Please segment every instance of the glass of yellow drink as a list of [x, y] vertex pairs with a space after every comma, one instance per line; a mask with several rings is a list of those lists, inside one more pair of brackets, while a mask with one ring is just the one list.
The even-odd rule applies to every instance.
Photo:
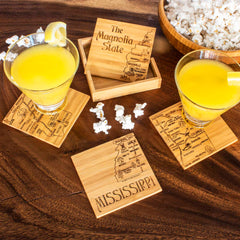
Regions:
[[240, 99], [240, 85], [230, 84], [227, 77], [228, 72], [240, 71], [240, 66], [234, 59], [219, 51], [211, 50], [201, 50], [201, 49], [189, 53], [182, 57], [175, 68], [175, 80], [183, 107], [183, 118], [191, 125], [197, 127], [203, 127], [209, 124], [213, 120], [232, 107], [239, 103]]
[[66, 39], [66, 46], [53, 46], [45, 42], [44, 37], [44, 33], [34, 33], [19, 40], [10, 47], [5, 58], [4, 65], [4, 71], [10, 81], [17, 87], [28, 97], [32, 100], [37, 110], [45, 114], [54, 114], [62, 110], [65, 104], [68, 91], [79, 65], [79, 55], [76, 46], [68, 39]]

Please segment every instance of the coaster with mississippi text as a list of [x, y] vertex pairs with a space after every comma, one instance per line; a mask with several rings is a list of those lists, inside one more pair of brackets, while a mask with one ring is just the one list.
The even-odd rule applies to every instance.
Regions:
[[138, 142], [133, 133], [131, 133], [119, 138], [72, 156], [72, 160], [78, 174], [85, 190], [94, 212], [97, 218], [101, 217], [112, 212], [127, 206], [162, 191], [162, 189], [149, 164]]
[[92, 40], [87, 62], [85, 69], [86, 74], [88, 70], [93, 75], [129, 82], [146, 79], [148, 71], [152, 50], [156, 29], [152, 27], [139, 25], [125, 22], [115, 21], [107, 19], [98, 18], [96, 24]]
[[204, 128], [195, 128], [186, 123], [182, 116], [182, 106], [180, 102], [179, 102], [149, 117], [153, 124], [180, 164], [184, 170], [194, 165], [228, 146], [237, 141], [238, 139], [221, 117], [219, 117], [213, 122], [208, 126]]
[[63, 110], [58, 113], [54, 115], [46, 115], [42, 114], [36, 110], [33, 103], [29, 98], [22, 94], [20, 96], [3, 120], [3, 123], [19, 130], [25, 133], [48, 143], [54, 146], [59, 148], [65, 139], [70, 130], [75, 122], [87, 103], [90, 97], [87, 95], [70, 88], [67, 97], [66, 104]]

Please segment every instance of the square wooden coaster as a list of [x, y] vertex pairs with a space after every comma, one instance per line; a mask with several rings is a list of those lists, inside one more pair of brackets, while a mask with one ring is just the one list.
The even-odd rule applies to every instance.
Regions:
[[3, 123], [19, 130], [25, 133], [48, 143], [54, 146], [59, 148], [65, 139], [73, 125], [84, 108], [88, 101], [90, 97], [87, 95], [70, 88], [68, 93], [65, 107], [62, 111], [53, 115], [46, 115], [42, 114], [36, 110], [31, 100], [22, 93], [20, 96], [3, 120]]
[[158, 182], [138, 142], [133, 133], [131, 133], [119, 138], [72, 156], [72, 160], [78, 174], [88, 197], [96, 217], [98, 218], [129, 205], [162, 191], [162, 189]]
[[[150, 65], [148, 69], [147, 78], [143, 80], [137, 80], [133, 82], [125, 82], [117, 80], [97, 76], [93, 76], [89, 70], [85, 72], [92, 98], [94, 102], [113, 98], [127, 95], [146, 91], [156, 89], [161, 87], [162, 79], [158, 68], [154, 58], [150, 58]], [[85, 69], [89, 52], [90, 46], [92, 41], [92, 37], [83, 38], [78, 40], [79, 49], [84, 69]]]
[[129, 82], [146, 79], [155, 35], [156, 29], [152, 27], [139, 25], [125, 22], [115, 21], [107, 19], [98, 18], [96, 24], [91, 45], [87, 63], [86, 66], [86, 71], [89, 70], [93, 75], [115, 79]]
[[239, 140], [221, 117], [218, 118], [208, 126], [204, 128], [196, 128], [192, 127], [183, 120], [182, 113], [182, 106], [181, 102], [179, 102], [149, 117], [153, 124], [163, 139], [177, 159], [184, 170], [194, 165], [228, 146]]

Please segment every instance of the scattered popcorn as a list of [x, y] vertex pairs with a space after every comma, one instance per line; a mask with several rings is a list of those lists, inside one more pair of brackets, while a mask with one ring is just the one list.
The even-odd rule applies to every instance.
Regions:
[[44, 42], [45, 38], [45, 34], [43, 30], [41, 29], [43, 28], [39, 28], [37, 31], [37, 33], [41, 33], [42, 34], [38, 34], [36, 38], [37, 42]]
[[10, 45], [7, 47], [10, 48], [12, 44], [13, 44], [20, 38], [16, 35], [13, 36], [7, 39], [6, 40], [5, 42]]
[[[8, 47], [9, 49], [12, 45], [13, 44], [18, 41], [17, 45], [20, 47], [22, 46], [29, 47], [31, 42], [30, 38], [23, 35], [20, 38], [16, 35], [13, 36], [7, 39], [6, 40], [5, 42], [10, 45]], [[41, 26], [40, 28], [38, 28], [36, 32], [39, 33], [43, 33], [43, 34], [39, 34], [36, 39], [38, 43], [39, 42], [43, 42], [44, 41], [44, 31]], [[17, 55], [18, 54], [9, 52], [6, 58], [7, 61], [13, 61], [16, 57]], [[4, 50], [1, 54], [0, 52], [0, 61], [5, 59], [6, 53]]]
[[3, 61], [6, 55], [6, 52], [4, 51], [0, 53], [0, 62], [2, 59]]
[[103, 109], [104, 103], [100, 102], [95, 106], [97, 107], [89, 109], [93, 112], [96, 112], [97, 109]]
[[[108, 126], [108, 122], [104, 116], [103, 108], [104, 104], [101, 102], [99, 102], [96, 106], [95, 108], [90, 108], [90, 110], [88, 111], [95, 113], [97, 118], [101, 120], [100, 121], [96, 123], [93, 124], [93, 126], [95, 133], [104, 132], [106, 133], [104, 134], [108, 134], [108, 130], [112, 127], [109, 125]], [[115, 120], [122, 124], [122, 129], [126, 129], [130, 130], [134, 128], [135, 124], [131, 119], [131, 114], [127, 115], [124, 116], [124, 110], [125, 110], [124, 106], [116, 104], [114, 109], [116, 113]], [[133, 111], [135, 115], [135, 118], [139, 117], [137, 116], [142, 116], [144, 113], [143, 109], [144, 109], [147, 104], [148, 103], [145, 103], [141, 104], [136, 104], [136, 105]]]
[[17, 43], [17, 44], [20, 48], [21, 46], [30, 47], [30, 43], [31, 43], [29, 38], [22, 35], [20, 38], [20, 39]]
[[131, 121], [131, 115], [124, 115], [126, 116], [122, 116], [119, 121], [119, 123], [123, 124], [122, 125], [122, 129], [128, 129], [130, 130], [134, 128], [135, 123]]
[[40, 28], [38, 28], [36, 32], [38, 33], [42, 33], [40, 32], [44, 33], [44, 31], [41, 26]]
[[95, 108], [90, 108], [90, 112], [96, 113], [96, 117], [101, 120], [105, 120], [103, 109], [104, 104], [101, 102], [99, 102], [96, 106]]
[[108, 134], [108, 130], [112, 128], [110, 127], [112, 126], [108, 125], [108, 122], [105, 118], [105, 120], [103, 120], [93, 124], [93, 126], [95, 133], [104, 132], [106, 134]]
[[96, 113], [96, 116], [99, 120], [100, 118], [100, 121], [96, 123], [93, 123], [93, 128], [95, 132], [95, 133], [104, 132], [106, 134], [108, 134], [108, 130], [112, 128], [110, 127], [112, 126], [108, 125], [108, 122], [104, 116], [104, 113], [103, 108], [104, 104], [101, 102], [99, 102], [96, 106], [95, 108], [90, 108], [90, 112]]
[[16, 53], [8, 52], [8, 54], [7, 54], [5, 59], [7, 60], [5, 61], [12, 61], [19, 55]]
[[122, 123], [122, 129], [128, 129], [130, 130], [134, 128], [135, 122], [134, 124], [131, 120], [131, 115], [128, 115], [124, 116], [124, 107], [121, 105], [115, 105], [115, 106], [114, 110], [116, 111], [116, 115], [115, 120], [118, 121], [121, 125]]
[[[116, 113], [116, 118], [120, 117], [124, 115], [124, 107], [120, 105], [115, 105], [114, 111], [115, 109]], [[116, 120], [118, 121], [117, 118]]]
[[133, 113], [135, 114], [135, 118], [139, 117], [140, 116], [144, 115], [144, 111], [143, 110], [147, 104], [145, 103], [141, 104], [136, 104], [135, 109], [134, 107]]
[[210, 0], [206, 1], [198, 0], [167, 0], [168, 4], [165, 6], [166, 14], [170, 22], [176, 30], [176, 31], [184, 36], [190, 40], [200, 45], [205, 47], [212, 48], [220, 50], [235, 50], [240, 49], [240, 7], [239, 0]]

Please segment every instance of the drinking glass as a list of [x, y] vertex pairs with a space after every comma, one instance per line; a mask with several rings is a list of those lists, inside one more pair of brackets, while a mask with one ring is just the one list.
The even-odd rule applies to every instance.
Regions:
[[79, 56], [78, 51], [75, 45], [68, 39], [66, 39], [66, 44], [63, 48], [70, 52], [74, 59], [75, 63], [74, 70], [71, 76], [70, 76], [64, 81], [57, 83], [57, 80], [55, 86], [48, 89], [42, 89], [39, 86], [38, 89], [31, 89], [26, 87], [22, 87], [18, 82], [12, 75], [12, 66], [16, 58], [22, 53], [28, 49], [39, 45], [49, 44], [44, 41], [44, 33], [40, 33], [34, 33], [24, 37], [20, 39], [12, 45], [10, 47], [5, 57], [4, 64], [4, 70], [6, 75], [11, 82], [18, 88], [28, 97], [32, 100], [36, 109], [40, 112], [44, 114], [54, 114], [62, 110], [66, 102], [66, 97], [71, 84], [79, 65]]
[[[200, 128], [206, 126], [215, 119], [223, 113], [237, 104], [240, 100], [240, 87], [239, 85], [235, 95], [229, 96], [230, 100], [224, 106], [218, 107], [214, 107], [207, 105], [199, 103], [195, 98], [193, 101], [193, 90], [191, 94], [183, 90], [180, 83], [181, 71], [187, 64], [193, 61], [202, 59], [216, 61], [219, 63], [222, 63], [229, 67], [230, 67], [230, 71], [240, 71], [240, 66], [234, 59], [230, 57], [226, 54], [220, 51], [214, 50], [200, 49], [189, 53], [182, 57], [177, 64], [175, 70], [175, 80], [182, 104], [183, 108], [183, 118], [192, 126]], [[215, 91], [218, 86], [213, 87], [213, 79], [209, 79], [209, 87], [203, 87], [202, 84], [199, 84], [198, 92], [200, 93], [202, 98], [208, 99], [209, 95]], [[224, 102], [220, 99], [224, 99], [225, 95], [224, 90], [227, 90], [227, 85], [218, 98], [215, 98], [216, 102]], [[192, 79], [187, 81], [189, 81], [189, 88], [191, 91], [191, 81], [195, 80], [193, 75]], [[204, 78], [204, 74], [206, 77], [207, 68], [205, 73], [200, 77]], [[227, 82], [227, 75], [226, 73], [225, 79]], [[205, 102], [207, 103], [207, 99]]]

